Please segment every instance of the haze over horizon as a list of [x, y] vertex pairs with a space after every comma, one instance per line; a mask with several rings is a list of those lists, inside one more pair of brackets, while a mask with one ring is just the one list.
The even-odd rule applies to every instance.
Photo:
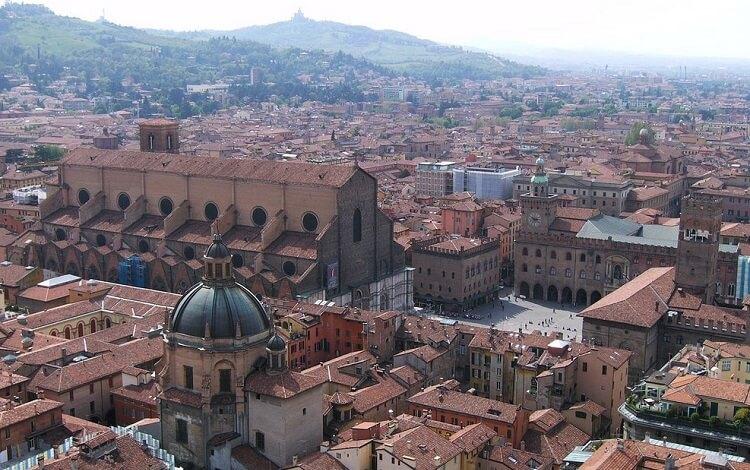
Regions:
[[58, 14], [94, 20], [104, 15], [107, 20], [124, 26], [181, 31], [208, 30], [228, 30], [289, 20], [299, 8], [310, 19], [332, 21], [381, 29], [391, 29], [438, 42], [499, 52], [522, 54], [526, 45], [531, 49], [559, 49], [572, 51], [613, 52], [642, 55], [750, 60], [750, 50], [745, 47], [750, 40], [750, 33], [743, 21], [750, 16], [750, 2], [739, 0], [714, 0], [709, 10], [703, 1], [636, 0], [627, 2], [604, 0], [571, 0], [564, 2], [537, 0], [489, 5], [477, 0], [470, 0], [457, 4], [430, 5], [428, 11], [423, 2], [401, 2], [382, 0], [376, 3], [354, 3], [341, 0], [307, 1], [278, 0], [270, 4], [238, 4], [229, 0], [213, 0], [208, 10], [203, 2], [86, 0], [35, 0], [27, 3], [41, 3]]

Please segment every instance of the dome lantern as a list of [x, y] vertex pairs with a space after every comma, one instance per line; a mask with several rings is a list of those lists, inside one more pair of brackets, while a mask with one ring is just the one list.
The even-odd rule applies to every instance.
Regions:
[[172, 313], [169, 324], [171, 332], [206, 340], [220, 339], [240, 341], [249, 338], [253, 341], [267, 340], [270, 335], [272, 324], [261, 302], [245, 287], [235, 282], [232, 272], [231, 257], [229, 250], [221, 239], [221, 235], [217, 233], [213, 237], [213, 241], [206, 251], [204, 257], [204, 274], [202, 281], [190, 288], [177, 303]]

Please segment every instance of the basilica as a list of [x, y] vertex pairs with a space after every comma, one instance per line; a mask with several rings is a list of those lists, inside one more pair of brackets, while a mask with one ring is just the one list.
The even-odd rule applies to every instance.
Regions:
[[164, 355], [157, 369], [162, 391], [160, 398], [162, 438], [162, 446], [172, 454], [183, 468], [231, 468], [233, 452], [251, 453], [278, 466], [290, 465], [297, 458], [316, 449], [323, 438], [322, 379], [287, 370], [286, 343], [276, 332], [272, 319], [261, 301], [234, 278], [231, 253], [217, 233], [203, 256], [204, 274], [202, 280], [187, 290], [165, 320]]

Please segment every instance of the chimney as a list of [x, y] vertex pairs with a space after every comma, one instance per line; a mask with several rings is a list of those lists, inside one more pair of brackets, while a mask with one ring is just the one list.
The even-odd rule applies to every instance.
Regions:
[[523, 439], [520, 443], [519, 447], [521, 451], [525, 451], [526, 447], [525, 441]]
[[67, 356], [67, 349], [64, 347], [62, 347], [61, 350], [61, 358], [63, 362], [64, 362]]
[[438, 454], [433, 457], [433, 461], [435, 468], [439, 468], [442, 465], [441, 458]]

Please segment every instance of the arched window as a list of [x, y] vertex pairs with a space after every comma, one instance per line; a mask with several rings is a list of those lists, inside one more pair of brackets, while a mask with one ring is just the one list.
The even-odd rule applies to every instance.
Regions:
[[167, 149], [172, 149], [173, 145], [172, 140], [172, 136], [173, 135], [169, 134], [167, 136]]
[[581, 263], [586, 261], [586, 257], [584, 253], [581, 253], [579, 258]]
[[525, 246], [522, 250], [522, 255], [524, 256], [528, 256], [528, 250]]
[[77, 326], [77, 333], [78, 337], [80, 337], [84, 336], [84, 327], [83, 323], [79, 323]]
[[96, 245], [100, 247], [106, 245], [106, 237], [102, 234], [97, 234], [95, 238], [96, 242]]
[[105, 328], [110, 328], [111, 326], [111, 321], [109, 317], [105, 317]]
[[613, 269], [613, 278], [618, 280], [622, 279], [622, 267], [619, 265], [615, 265]]
[[540, 265], [536, 265], [535, 269], [535, 273], [537, 274], [541, 274], [542, 273], [542, 269]]
[[553, 276], [556, 275], [556, 269], [553, 265], [549, 270], [549, 274]]
[[579, 278], [582, 279], [586, 279], [587, 275], [585, 270], [581, 270], [579, 274]]
[[537, 249], [535, 253], [535, 255], [537, 258], [541, 258], [542, 256], [541, 250], [539, 249]]
[[153, 134], [149, 134], [148, 137], [148, 144], [149, 150], [154, 150], [154, 146], [155, 138]]
[[568, 278], [572, 277], [572, 270], [570, 268], [566, 268], [565, 273], [565, 277], [569, 277]]
[[571, 252], [566, 252], [566, 260], [568, 261], [572, 260], [572, 256]]
[[361, 241], [362, 237], [362, 227], [361, 212], [359, 209], [355, 209], [353, 216], [352, 223], [353, 242], [355, 243]]
[[596, 255], [595, 262], [597, 264], [601, 264], [601, 259], [600, 255]]
[[523, 263], [525, 264], [522, 264], [522, 272], [527, 272], [528, 270], [527, 264]]
[[552, 250], [550, 254], [550, 258], [553, 259], [557, 259], [556, 251], [554, 250]]
[[91, 333], [95, 333], [97, 328], [96, 325], [96, 319], [94, 319], [92, 318], [90, 322], [90, 331]]
[[66, 326], [64, 330], [64, 337], [67, 339], [71, 339], [71, 331], [70, 327]]

